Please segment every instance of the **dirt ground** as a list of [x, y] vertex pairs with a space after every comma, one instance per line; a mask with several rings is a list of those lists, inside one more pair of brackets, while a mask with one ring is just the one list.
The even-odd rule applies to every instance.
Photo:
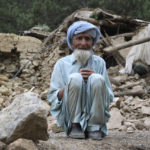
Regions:
[[132, 133], [129, 133], [116, 131], [112, 130], [114, 131], [109, 131], [109, 135], [101, 140], [100, 141], [88, 139], [82, 139], [84, 140], [78, 139], [72, 139], [66, 136], [64, 132], [56, 133], [50, 132], [50, 137], [48, 141], [39, 141], [38, 146], [39, 150], [150, 150], [150, 132], [146, 131], [136, 131]]

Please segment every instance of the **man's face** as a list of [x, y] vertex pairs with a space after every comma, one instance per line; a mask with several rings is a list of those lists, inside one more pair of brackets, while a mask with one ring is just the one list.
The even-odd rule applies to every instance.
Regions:
[[93, 40], [91, 36], [89, 34], [85, 33], [81, 33], [76, 35], [73, 37], [72, 43], [72, 47], [75, 49], [90, 50], [91, 49], [93, 44]]

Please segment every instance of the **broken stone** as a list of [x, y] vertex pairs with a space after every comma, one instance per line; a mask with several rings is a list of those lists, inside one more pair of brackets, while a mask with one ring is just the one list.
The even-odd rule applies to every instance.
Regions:
[[6, 67], [6, 71], [9, 73], [12, 73], [17, 72], [18, 69], [17, 68], [14, 64], [10, 64], [10, 65]]
[[40, 98], [38, 94], [31, 92], [26, 92], [16, 97], [12, 103], [12, 104], [5, 108], [0, 112], [0, 140], [6, 143], [9, 143], [14, 141], [19, 138], [22, 138], [31, 139], [35, 141], [39, 139], [43, 140], [47, 140], [48, 138], [47, 125], [46, 110], [45, 106]]
[[37, 83], [38, 81], [36, 76], [32, 76], [30, 79], [31, 83], [34, 84], [32, 83]]
[[127, 75], [123, 75], [121, 76], [117, 76], [113, 78], [115, 80], [120, 83], [125, 83], [125, 82], [127, 79]]
[[32, 140], [23, 139], [19, 139], [15, 141], [7, 146], [7, 150], [38, 150], [37, 146], [35, 144]]
[[8, 82], [2, 81], [0, 81], [0, 85], [7, 86], [8, 86]]
[[133, 133], [134, 131], [135, 130], [131, 127], [128, 127], [127, 129], [127, 133]]
[[112, 108], [110, 112], [110, 114], [111, 116], [109, 121], [107, 125], [108, 129], [119, 129], [121, 126], [123, 119], [124, 119], [119, 110], [120, 109], [114, 108]]
[[4, 75], [0, 75], [0, 81], [3, 81], [8, 82], [9, 81], [8, 77]]
[[126, 131], [127, 129], [127, 127], [123, 125], [123, 127], [122, 125], [119, 129], [119, 131]]
[[122, 108], [124, 112], [130, 112], [131, 110], [129, 106], [125, 105], [124, 106], [123, 108]]
[[150, 115], [150, 107], [142, 106], [141, 111], [143, 115]]
[[10, 90], [4, 86], [1, 86], [0, 88], [0, 92], [2, 95], [6, 95], [9, 96], [10, 94]]
[[133, 100], [133, 96], [129, 96], [127, 99], [128, 102], [132, 102]]
[[39, 66], [39, 61], [37, 60], [33, 60], [32, 62], [34, 66]]
[[136, 129], [135, 124], [130, 122], [124, 122], [124, 124], [127, 128], [132, 127], [132, 129]]
[[145, 119], [144, 117], [144, 124], [146, 128], [146, 129], [150, 130], [150, 117], [146, 117]]
[[144, 124], [142, 120], [137, 120], [139, 121], [135, 122], [135, 127], [139, 130], [143, 130], [145, 128]]

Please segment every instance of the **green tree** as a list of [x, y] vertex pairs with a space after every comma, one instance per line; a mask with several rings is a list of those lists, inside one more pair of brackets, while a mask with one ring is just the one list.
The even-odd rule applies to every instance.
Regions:
[[20, 31], [26, 30], [36, 25], [41, 25], [45, 24], [48, 25], [51, 30], [52, 30], [58, 27], [58, 26], [64, 19], [66, 17], [76, 10], [82, 8], [86, 7], [91, 8], [100, 8], [102, 9], [111, 11], [113, 13], [126, 16], [131, 16], [134, 18], [136, 18], [144, 20], [150, 20], [150, 10], [149, 8], [150, 4], [150, 0], [97, 0], [0, 0], [0, 32], [10, 32], [17, 33]]

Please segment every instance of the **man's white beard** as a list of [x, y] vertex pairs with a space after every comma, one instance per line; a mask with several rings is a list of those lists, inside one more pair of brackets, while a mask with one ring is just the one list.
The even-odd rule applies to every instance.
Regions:
[[91, 50], [85, 50], [79, 49], [75, 49], [74, 52], [73, 52], [76, 59], [78, 63], [82, 64], [80, 65], [85, 65], [90, 57], [92, 53], [91, 54]]

